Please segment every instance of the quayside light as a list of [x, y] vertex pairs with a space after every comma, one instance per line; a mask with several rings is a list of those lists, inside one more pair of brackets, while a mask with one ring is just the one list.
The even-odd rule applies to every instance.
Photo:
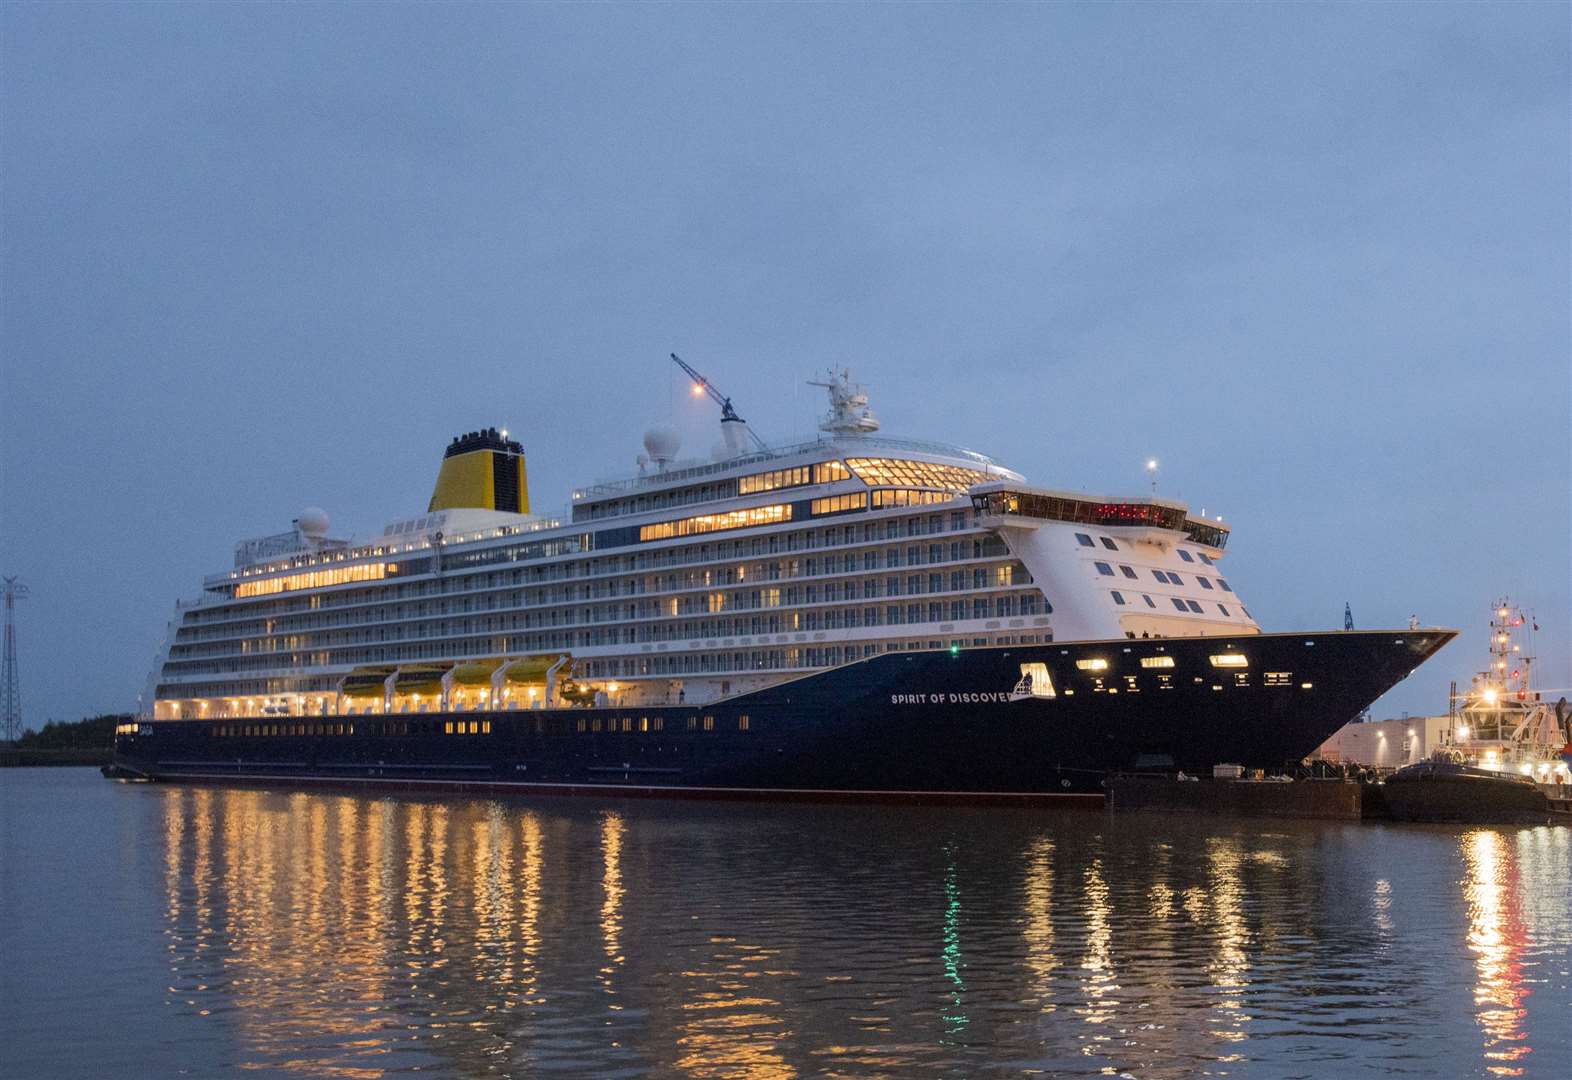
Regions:
[[1457, 729], [1457, 734], [1459, 739], [1467, 739], [1469, 734], [1469, 729], [1467, 725], [1459, 725]]

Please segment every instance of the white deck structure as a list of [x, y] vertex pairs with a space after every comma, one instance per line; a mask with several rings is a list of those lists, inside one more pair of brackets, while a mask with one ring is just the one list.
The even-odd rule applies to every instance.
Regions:
[[[157, 718], [336, 714], [353, 708], [387, 712], [490, 707], [525, 708], [555, 699], [570, 668], [578, 688], [612, 704], [714, 700], [883, 652], [1122, 637], [1250, 634], [1260, 629], [1219, 569], [1229, 531], [1220, 522], [1191, 517], [1185, 504], [1155, 497], [1109, 498], [1028, 486], [1021, 475], [975, 450], [879, 435], [865, 394], [843, 373], [826, 382], [831, 404], [817, 441], [759, 451], [733, 431], [715, 461], [677, 463], [667, 432], [651, 439], [653, 467], [636, 476], [574, 490], [570, 521], [455, 508], [402, 519], [365, 544], [329, 539], [321, 512], [303, 515], [295, 533], [244, 544], [235, 569], [207, 578], [199, 598], [178, 608], [146, 701]], [[550, 682], [516, 690], [495, 678], [478, 690], [454, 684], [456, 668], [566, 657]], [[351, 705], [343, 693], [347, 680], [386, 676], [381, 699]]]

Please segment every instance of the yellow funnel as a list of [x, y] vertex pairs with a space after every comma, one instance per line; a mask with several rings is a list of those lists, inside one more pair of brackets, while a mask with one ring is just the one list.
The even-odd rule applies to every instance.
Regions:
[[494, 428], [455, 437], [446, 450], [437, 482], [428, 506], [428, 512], [456, 508], [475, 508], [525, 514], [529, 512], [526, 466], [521, 444], [507, 439]]

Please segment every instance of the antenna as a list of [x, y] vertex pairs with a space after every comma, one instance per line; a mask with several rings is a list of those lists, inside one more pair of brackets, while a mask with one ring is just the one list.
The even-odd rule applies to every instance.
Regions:
[[818, 426], [820, 430], [833, 435], [862, 435], [876, 430], [881, 426], [868, 405], [868, 396], [862, 385], [851, 382], [849, 369], [843, 369], [838, 373], [832, 369], [826, 372], [827, 381], [809, 380], [806, 384], [826, 388], [829, 398], [830, 408]]
[[0, 741], [13, 745], [20, 738], [22, 731], [19, 678], [15, 637], [14, 601], [29, 596], [29, 589], [16, 575], [2, 578], [5, 604], [3, 675], [0, 679]]

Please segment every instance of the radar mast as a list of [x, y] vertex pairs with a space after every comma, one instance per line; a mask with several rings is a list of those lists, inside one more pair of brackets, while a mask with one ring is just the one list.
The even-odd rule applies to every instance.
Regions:
[[829, 396], [830, 408], [818, 425], [820, 430], [832, 434], [866, 434], [877, 430], [881, 425], [868, 406], [868, 396], [862, 385], [851, 381], [848, 368], [837, 373], [832, 369], [826, 371], [827, 381], [809, 380], [808, 384], [825, 388]]

